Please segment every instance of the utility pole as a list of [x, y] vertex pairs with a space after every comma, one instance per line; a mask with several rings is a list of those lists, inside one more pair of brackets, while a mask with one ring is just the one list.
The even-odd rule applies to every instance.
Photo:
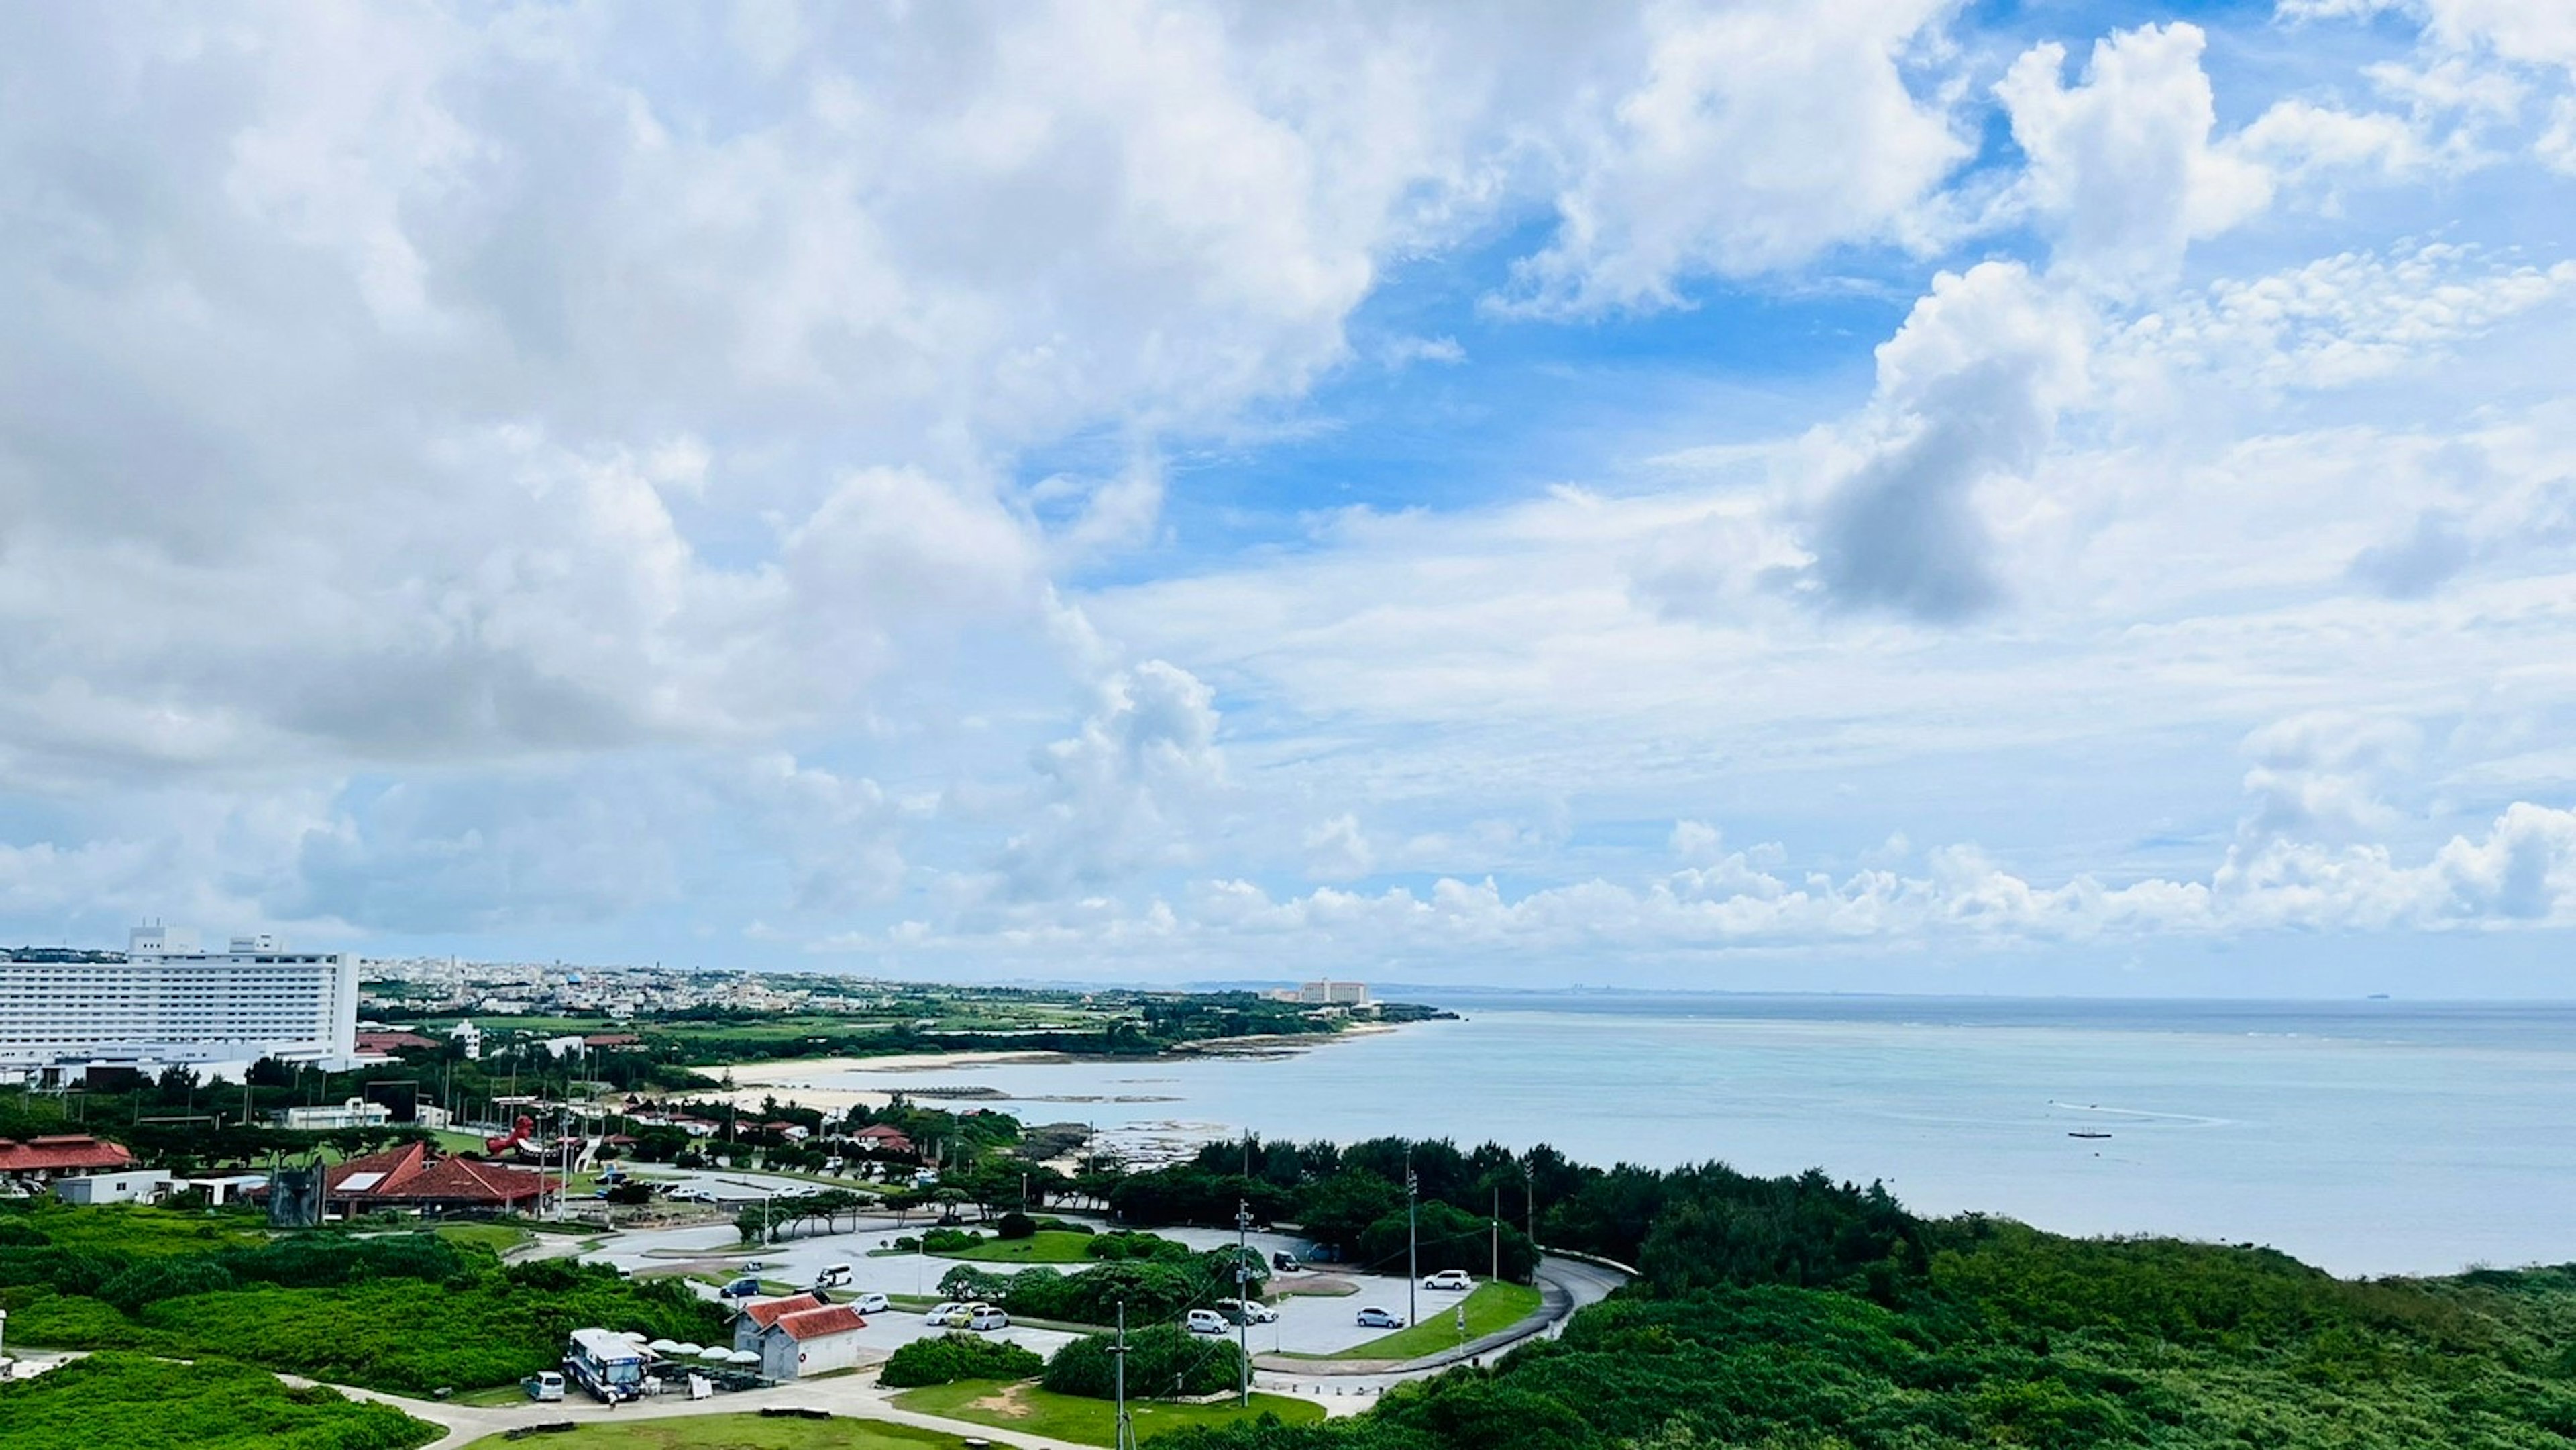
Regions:
[[1405, 1185], [1407, 1195], [1408, 1235], [1408, 1327], [1418, 1322], [1418, 1182], [1412, 1163], [1411, 1148], [1407, 1147]]
[[1538, 1246], [1535, 1228], [1534, 1169], [1525, 1161], [1521, 1164], [1525, 1180], [1525, 1204], [1527, 1215], [1527, 1232], [1535, 1258]]
[[1250, 1218], [1247, 1200], [1239, 1200], [1237, 1217], [1238, 1237], [1238, 1258], [1235, 1266], [1237, 1315], [1239, 1332], [1240, 1378], [1239, 1403], [1248, 1410], [1250, 1367], [1248, 1344], [1248, 1330], [1250, 1321], [1248, 1288], [1249, 1274], [1246, 1259]]
[[1499, 1281], [1499, 1184], [1491, 1185], [1492, 1196], [1492, 1210], [1489, 1216], [1489, 1281]]
[[1115, 1368], [1115, 1389], [1114, 1450], [1137, 1450], [1131, 1422], [1126, 1406], [1125, 1385], [1125, 1359], [1129, 1351], [1126, 1343], [1125, 1302], [1120, 1300], [1117, 1307], [1117, 1340], [1110, 1352]]

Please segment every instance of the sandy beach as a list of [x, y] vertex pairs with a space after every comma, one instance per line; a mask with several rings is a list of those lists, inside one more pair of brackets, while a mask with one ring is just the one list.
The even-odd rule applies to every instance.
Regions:
[[[1041, 1051], [963, 1050], [934, 1053], [776, 1060], [733, 1064], [700, 1070], [732, 1077], [734, 1089], [712, 1095], [740, 1106], [757, 1106], [764, 1097], [820, 1110], [841, 1111], [854, 1106], [881, 1108], [906, 1087], [894, 1083], [883, 1089], [852, 1088], [828, 1081], [854, 1072], [874, 1075], [925, 1074], [982, 1066], [1070, 1065], [1121, 1062], [1145, 1065], [1219, 1057], [1265, 1057], [1298, 1053], [1355, 1038], [1397, 1032], [1395, 1025], [1362, 1022], [1328, 1036], [1305, 1034], [1263, 1034], [1198, 1043], [1170, 1053], [1138, 1058], [1112, 1058]], [[955, 1086], [945, 1080], [917, 1086]]]

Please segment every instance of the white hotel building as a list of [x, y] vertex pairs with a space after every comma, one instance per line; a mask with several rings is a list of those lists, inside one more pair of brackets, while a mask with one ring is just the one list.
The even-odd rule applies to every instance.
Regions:
[[162, 1067], [179, 1064], [234, 1071], [261, 1057], [340, 1068], [354, 1059], [359, 980], [356, 957], [348, 954], [293, 953], [271, 936], [235, 937], [224, 952], [201, 952], [192, 934], [155, 925], [136, 928], [123, 959], [66, 960], [72, 953], [31, 952], [0, 956], [0, 1073], [27, 1077], [58, 1069], [67, 1077], [88, 1066]]

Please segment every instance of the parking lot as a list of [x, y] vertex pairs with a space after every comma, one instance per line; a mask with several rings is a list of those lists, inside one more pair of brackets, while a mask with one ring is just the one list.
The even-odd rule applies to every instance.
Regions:
[[[750, 1273], [747, 1264], [759, 1261], [758, 1278], [800, 1286], [814, 1284], [827, 1266], [848, 1265], [854, 1277], [834, 1298], [870, 1291], [894, 1295], [936, 1295], [939, 1278], [960, 1261], [918, 1253], [870, 1258], [900, 1234], [918, 1235], [918, 1225], [899, 1231], [890, 1222], [840, 1234], [788, 1240], [759, 1249], [744, 1245], [730, 1223], [625, 1234], [585, 1257], [633, 1272], [691, 1269]], [[1333, 1273], [1277, 1274], [1270, 1283], [1278, 1321], [1249, 1327], [1252, 1352], [1333, 1355], [1391, 1331], [1358, 1327], [1354, 1317], [1363, 1305], [1386, 1309], [1402, 1320], [1407, 1314], [1407, 1281], [1401, 1276]], [[895, 1307], [888, 1313], [869, 1315], [863, 1343], [886, 1352], [907, 1341], [940, 1331], [921, 1323], [921, 1310]], [[1066, 1333], [1014, 1325], [998, 1335], [1046, 1354], [1072, 1337]], [[1219, 1230], [1183, 1228], [1157, 1231], [1199, 1249], [1232, 1246], [1236, 1236]], [[1465, 1296], [1459, 1291], [1418, 1290], [1416, 1297], [1424, 1319], [1450, 1313]], [[1288, 1235], [1252, 1234], [1248, 1244], [1261, 1254], [1302, 1252], [1307, 1246]], [[1349, 1286], [1350, 1292], [1325, 1295], [1297, 1293], [1302, 1286]], [[1086, 1265], [1061, 1265], [1058, 1272], [1080, 1272]]]

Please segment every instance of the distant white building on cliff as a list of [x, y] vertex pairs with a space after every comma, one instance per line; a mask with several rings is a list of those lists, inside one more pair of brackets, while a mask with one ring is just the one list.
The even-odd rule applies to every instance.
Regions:
[[1274, 1000], [1305, 1005], [1362, 1007], [1370, 1001], [1366, 984], [1358, 982], [1339, 982], [1328, 980], [1303, 983], [1297, 988], [1276, 990], [1270, 994]]

